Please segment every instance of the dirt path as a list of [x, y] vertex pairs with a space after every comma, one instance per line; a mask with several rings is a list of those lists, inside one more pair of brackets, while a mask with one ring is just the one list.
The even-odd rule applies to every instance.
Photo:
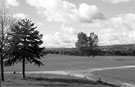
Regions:
[[83, 70], [74, 70], [76, 71], [72, 70], [70, 70], [68, 71], [74, 72], [78, 72], [85, 73], [86, 72], [91, 73], [97, 71], [109, 70], [116, 69], [122, 69], [135, 68], [135, 65], [132, 65], [128, 66], [124, 66], [112, 67], [100, 68], [87, 69]]

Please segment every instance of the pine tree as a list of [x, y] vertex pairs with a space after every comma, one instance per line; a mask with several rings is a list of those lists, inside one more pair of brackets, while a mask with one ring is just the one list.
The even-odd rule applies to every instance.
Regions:
[[10, 38], [9, 39], [11, 51], [10, 54], [11, 57], [7, 60], [5, 64], [6, 66], [10, 66], [16, 63], [21, 62], [22, 62], [22, 74], [24, 79], [25, 77], [25, 64], [28, 63], [33, 63], [38, 66], [44, 65], [43, 63], [38, 60], [40, 59], [44, 56], [43, 49], [44, 51], [44, 47], [39, 46], [44, 42], [41, 40], [43, 36], [41, 33], [40, 35], [38, 30], [35, 29], [38, 27], [34, 27], [34, 23], [28, 19], [22, 19], [22, 20], [15, 24], [11, 27], [11, 32], [9, 34]]

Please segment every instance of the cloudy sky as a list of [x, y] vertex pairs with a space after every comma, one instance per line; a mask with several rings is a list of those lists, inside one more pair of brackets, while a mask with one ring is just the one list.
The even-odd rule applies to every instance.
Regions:
[[103, 45], [122, 44], [131, 44], [131, 43], [135, 44], [135, 0], [0, 0], [0, 9], [4, 6], [9, 9], [10, 13], [15, 17], [20, 18], [28, 18], [32, 20], [38, 28], [37, 28], [44, 36], [43, 38], [44, 42], [44, 46], [49, 47], [74, 47], [74, 45], [77, 39], [77, 33], [80, 32], [85, 32], [88, 36], [90, 32], [95, 32], [99, 37], [99, 45]]

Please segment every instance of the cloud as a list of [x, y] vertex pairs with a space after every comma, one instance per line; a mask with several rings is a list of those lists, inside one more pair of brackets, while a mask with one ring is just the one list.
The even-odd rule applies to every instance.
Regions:
[[[99, 20], [92, 22], [94, 23], [86, 24], [83, 26], [84, 28], [87, 27], [90, 29], [94, 29], [93, 32], [98, 35], [99, 39], [99, 45], [105, 45], [122, 44], [135, 44], [135, 14], [131, 13], [127, 14], [122, 14], [112, 18], [104, 20]], [[44, 35], [44, 43], [45, 41], [44, 45], [47, 47], [75, 47], [75, 43], [77, 40], [77, 32], [75, 32], [75, 31], [72, 27], [68, 27], [63, 24], [62, 23], [61, 30], [60, 32], [55, 32], [54, 34], [50, 34]], [[88, 32], [87, 30], [86, 34]]]
[[76, 41], [77, 37], [76, 39], [76, 35], [73, 28], [69, 27], [64, 26], [66, 25], [62, 25], [61, 29], [63, 30], [60, 32], [55, 32], [54, 34], [50, 34], [44, 35], [43, 39], [44, 43], [45, 46], [48, 47], [74, 47], [74, 45]]
[[62, 31], [67, 32], [70, 34], [74, 34], [74, 29], [71, 27], [66, 27], [63, 23], [61, 29], [62, 27]]
[[98, 29], [98, 32], [96, 32], [99, 36], [99, 44], [101, 45], [105, 45], [120, 44], [134, 44], [135, 42], [135, 23], [134, 25], [135, 21], [135, 14], [129, 13], [130, 14], [126, 14], [120, 15], [116, 17], [112, 18], [102, 21], [97, 21], [89, 25], [89, 27], [94, 29]]
[[[135, 42], [135, 14], [131, 13], [127, 14], [122, 14], [112, 18], [104, 20], [99, 20], [92, 22], [94, 23], [86, 24], [83, 26], [84, 28], [87, 27], [90, 29], [94, 29], [93, 32], [98, 35], [99, 39], [99, 45], [105, 45], [122, 44], [134, 44]], [[63, 24], [62, 23], [61, 30], [60, 32], [55, 32], [54, 34], [50, 34], [44, 35], [44, 45], [47, 47], [75, 47], [75, 43], [77, 40], [77, 33], [79, 33], [75, 31], [72, 27], [68, 27]], [[86, 34], [88, 32], [87, 30]]]
[[22, 19], [29, 18], [23, 13], [17, 13], [12, 16], [15, 18]]
[[80, 20], [86, 22], [90, 22], [94, 20], [95, 19], [105, 19], [104, 15], [99, 12], [97, 6], [93, 5], [87, 5], [86, 3], [82, 3], [81, 5], [80, 3], [79, 10]]
[[126, 3], [130, 1], [135, 1], [133, 0], [102, 0], [104, 1], [111, 2], [109, 3], [115, 4], [122, 3]]
[[48, 21], [52, 21], [65, 23], [76, 22], [80, 21], [83, 22], [87, 22], [92, 21], [98, 19], [103, 19], [104, 17], [104, 15], [99, 12], [98, 8], [94, 5], [89, 5], [85, 3], [80, 4], [78, 8], [77, 7], [76, 5], [67, 1], [63, 0], [26, 0], [27, 3], [32, 6], [36, 7], [38, 11], [38, 13], [44, 15]]
[[38, 22], [37, 21], [37, 25], [42, 26], [43, 24], [44, 23]]
[[6, 5], [9, 6], [19, 6], [19, 2], [16, 0], [6, 0]]

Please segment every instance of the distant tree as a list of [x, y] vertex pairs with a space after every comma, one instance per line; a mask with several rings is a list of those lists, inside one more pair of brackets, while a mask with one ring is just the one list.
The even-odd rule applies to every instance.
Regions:
[[38, 30], [35, 29], [38, 27], [34, 27], [34, 23], [28, 19], [22, 19], [22, 20], [15, 24], [11, 27], [11, 32], [7, 34], [10, 36], [9, 42], [10, 40], [10, 44], [11, 50], [10, 55], [11, 57], [7, 60], [5, 64], [6, 66], [10, 66], [16, 63], [21, 62], [22, 62], [22, 74], [24, 79], [25, 77], [25, 64], [28, 63], [33, 63], [39, 66], [44, 65], [43, 63], [38, 60], [40, 59], [44, 56], [43, 49], [44, 51], [44, 47], [39, 46], [44, 42], [41, 40], [43, 36], [41, 33], [40, 35]]
[[97, 46], [98, 42], [98, 36], [96, 34], [92, 33], [91, 32], [89, 38], [85, 33], [81, 32], [82, 33], [78, 33], [78, 39], [75, 45], [76, 45], [76, 49], [77, 48], [81, 51], [82, 57], [85, 53], [85, 55], [90, 56], [95, 56], [98, 52], [98, 48], [97, 50], [98, 44]]
[[88, 38], [88, 53], [89, 51], [88, 55], [91, 56], [93, 56], [94, 57], [98, 52], [99, 51], [98, 46], [98, 36], [96, 34], [92, 33], [90, 33], [90, 36]]
[[85, 33], [81, 32], [79, 33], [78, 34], [78, 39], [76, 43], [75, 42], [76, 47], [80, 50], [82, 57], [84, 55], [85, 51], [85, 50], [88, 46], [87, 42], [88, 43], [87, 35]]
[[4, 59], [8, 58], [9, 57], [8, 53], [9, 55], [8, 41], [8, 37], [7, 33], [11, 30], [9, 28], [12, 24], [13, 26], [14, 21], [15, 22], [17, 21], [12, 17], [11, 17], [6, 9], [0, 9], [0, 65], [1, 71], [0, 69], [1, 73], [1, 77], [0, 75], [2, 81], [4, 81]]

